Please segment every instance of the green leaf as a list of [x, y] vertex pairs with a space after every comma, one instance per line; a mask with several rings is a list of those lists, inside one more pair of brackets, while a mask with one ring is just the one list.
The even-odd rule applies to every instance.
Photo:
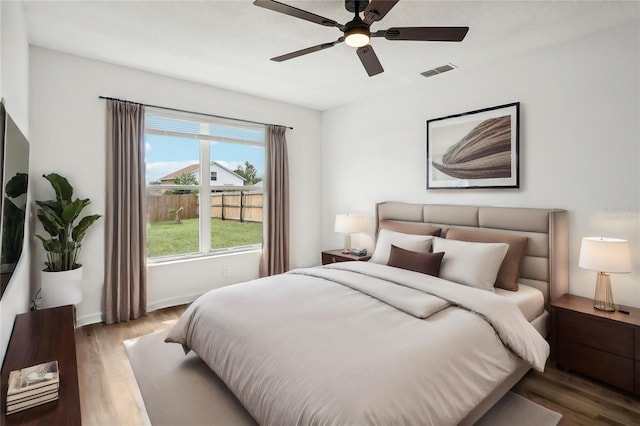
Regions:
[[42, 241], [44, 247], [46, 251], [54, 253], [62, 253], [62, 247], [59, 241], [58, 240], [50, 239], [46, 239], [41, 236], [36, 234], [35, 236]]
[[67, 179], [55, 173], [52, 173], [48, 175], [43, 175], [43, 177], [49, 181], [55, 192], [57, 201], [61, 204], [64, 205], [71, 202], [71, 200], [73, 193], [73, 188], [69, 183]]
[[57, 216], [61, 216], [63, 210], [61, 204], [55, 200], [49, 200], [45, 201], [35, 201], [36, 204], [40, 207], [47, 207], [52, 210], [54, 211]]
[[72, 235], [73, 240], [77, 243], [80, 243], [84, 237], [88, 228], [97, 220], [101, 217], [101, 215], [95, 214], [82, 218], [77, 226], [73, 228]]
[[3, 214], [5, 222], [8, 222], [8, 226], [10, 227], [13, 220], [14, 221], [21, 216], [24, 216], [24, 211], [20, 208], [15, 205], [10, 199], [6, 198], [4, 200], [5, 205]]
[[19, 258], [22, 250], [24, 231], [25, 211], [19, 207], [15, 205], [11, 199], [5, 197], [3, 210], [3, 220], [5, 225], [2, 234], [1, 263], [6, 264], [15, 263]]
[[62, 212], [62, 219], [65, 225], [71, 225], [74, 221], [79, 215], [84, 208], [91, 203], [89, 199], [77, 199], [65, 206]]
[[64, 232], [64, 227], [59, 223], [59, 219], [56, 215], [51, 213], [53, 211], [50, 209], [40, 209], [37, 213], [37, 217], [41, 222], [46, 232], [48, 233], [53, 237], [59, 236], [60, 232]]
[[5, 192], [7, 196], [11, 198], [15, 198], [26, 193], [28, 185], [28, 174], [22, 173], [18, 173], [9, 180], [5, 186]]

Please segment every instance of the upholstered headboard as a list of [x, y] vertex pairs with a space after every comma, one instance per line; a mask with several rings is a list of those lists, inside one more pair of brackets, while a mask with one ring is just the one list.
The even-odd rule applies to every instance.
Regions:
[[493, 207], [431, 204], [417, 204], [397, 202], [383, 202], [376, 205], [376, 237], [382, 220], [426, 224], [441, 227], [443, 236], [450, 227], [482, 230], [512, 234], [528, 237], [529, 241], [521, 266], [519, 282], [540, 289], [544, 295], [547, 308], [550, 301], [568, 292], [568, 213], [564, 210], [552, 209]]

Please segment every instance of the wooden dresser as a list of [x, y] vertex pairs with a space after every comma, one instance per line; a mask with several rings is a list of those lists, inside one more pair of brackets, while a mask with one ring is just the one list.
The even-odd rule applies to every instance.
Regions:
[[[1, 373], [1, 412], [0, 425], [62, 425], [69, 426], [81, 424], [81, 418], [75, 340], [75, 312], [73, 304], [61, 307], [46, 309], [20, 314], [16, 318]], [[59, 365], [60, 383], [58, 400], [6, 416], [6, 397], [8, 385], [8, 378], [10, 371], [57, 359]]]
[[594, 309], [592, 299], [565, 294], [551, 303], [551, 360], [561, 367], [570, 369], [640, 396], [640, 309], [624, 307], [622, 309], [629, 311], [628, 315], [618, 312], [605, 312]]

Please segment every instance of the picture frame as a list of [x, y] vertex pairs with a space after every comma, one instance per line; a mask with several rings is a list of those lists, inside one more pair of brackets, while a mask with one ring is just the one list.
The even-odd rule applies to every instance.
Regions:
[[426, 159], [427, 189], [490, 188], [519, 188], [519, 102], [516, 102], [478, 110], [427, 120]]

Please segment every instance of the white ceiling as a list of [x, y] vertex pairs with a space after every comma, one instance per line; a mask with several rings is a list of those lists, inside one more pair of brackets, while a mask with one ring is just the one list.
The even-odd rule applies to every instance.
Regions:
[[[312, 108], [322, 110], [419, 81], [421, 72], [450, 62], [463, 69], [518, 52], [578, 37], [639, 18], [640, 3], [636, 1], [433, 1], [401, 0], [382, 21], [374, 24], [372, 31], [397, 26], [470, 26], [470, 31], [462, 43], [441, 43], [406, 41], [390, 41], [377, 37], [371, 42], [385, 70], [384, 74], [368, 77], [354, 51], [343, 43], [332, 48], [280, 63], [272, 62], [269, 58], [336, 39], [341, 35], [341, 31], [270, 11], [253, 5], [251, 0], [200, 1], [25, 1], [29, 44], [64, 52]], [[344, 8], [344, 1], [280, 1], [343, 23], [353, 18]]]

